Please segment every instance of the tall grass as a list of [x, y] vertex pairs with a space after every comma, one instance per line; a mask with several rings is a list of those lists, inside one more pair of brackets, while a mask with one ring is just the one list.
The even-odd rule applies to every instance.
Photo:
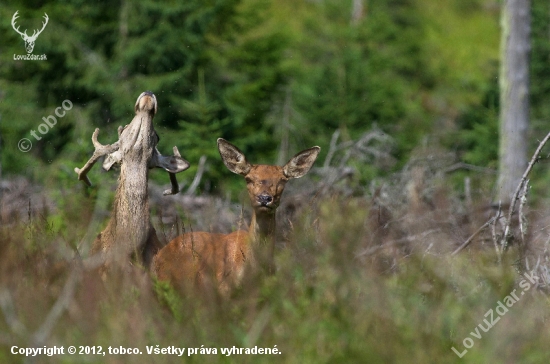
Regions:
[[[297, 208], [287, 224], [276, 254], [277, 273], [271, 277], [249, 272], [242, 285], [225, 299], [216, 292], [200, 292], [190, 289], [177, 290], [162, 282], [157, 282], [139, 267], [123, 269], [104, 282], [95, 271], [73, 273], [74, 244], [86, 231], [91, 206], [65, 203], [65, 228], [54, 229], [55, 216], [47, 211], [32, 220], [22, 219], [0, 228], [0, 363], [24, 362], [27, 358], [10, 352], [12, 346], [27, 347], [37, 343], [33, 339], [67, 286], [70, 274], [78, 274], [75, 289], [40, 346], [90, 346], [139, 348], [143, 355], [86, 355], [38, 356], [32, 362], [41, 363], [105, 362], [110, 363], [142, 362], [171, 363], [179, 360], [173, 355], [147, 355], [147, 347], [216, 348], [219, 354], [183, 356], [185, 362], [208, 363], [226, 362], [251, 363], [336, 363], [503, 362], [540, 363], [546, 359], [550, 332], [548, 317], [548, 297], [535, 287], [528, 290], [490, 330], [477, 339], [470, 334], [484, 320], [484, 314], [518, 287], [521, 276], [516, 272], [513, 249], [499, 264], [488, 235], [482, 234], [470, 248], [453, 257], [448, 254], [486, 220], [486, 215], [473, 207], [469, 210], [441, 183], [429, 187], [416, 184], [408, 189], [408, 200], [391, 205], [398, 195], [385, 195], [384, 191], [374, 197], [332, 194], [305, 197], [306, 203]], [[221, 355], [221, 348], [277, 348], [281, 355]], [[450, 349], [464, 350], [463, 339], [472, 338], [474, 344], [461, 359]], [[299, 201], [287, 195], [286, 200]]]

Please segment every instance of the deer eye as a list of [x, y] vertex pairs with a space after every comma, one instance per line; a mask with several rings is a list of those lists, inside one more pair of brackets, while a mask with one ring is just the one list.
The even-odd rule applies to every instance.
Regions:
[[253, 182], [251, 178], [247, 177], [246, 176], [245, 180], [247, 184], [249, 184]]

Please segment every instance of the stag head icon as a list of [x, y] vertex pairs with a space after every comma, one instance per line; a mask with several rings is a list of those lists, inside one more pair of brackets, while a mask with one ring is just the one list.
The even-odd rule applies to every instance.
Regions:
[[38, 36], [43, 31], [47, 24], [49, 19], [46, 12], [44, 16], [45, 21], [43, 24], [42, 29], [38, 30], [34, 30], [31, 36], [26, 35], [27, 29], [23, 32], [19, 31], [19, 26], [16, 27], [16, 20], [18, 17], [18, 11], [16, 11], [12, 18], [11, 24], [13, 28], [17, 33], [21, 35], [25, 43], [25, 47], [28, 54], [32, 53], [36, 40]]

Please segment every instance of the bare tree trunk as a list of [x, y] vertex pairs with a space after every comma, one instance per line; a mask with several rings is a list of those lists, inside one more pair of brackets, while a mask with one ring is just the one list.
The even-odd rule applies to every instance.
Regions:
[[287, 162], [288, 158], [289, 142], [289, 137], [290, 123], [292, 104], [292, 98], [290, 88], [288, 88], [286, 92], [285, 100], [283, 108], [283, 114], [281, 130], [281, 142], [277, 161], [277, 165], [282, 165]]
[[[2, 180], [2, 161], [0, 157], [0, 183]], [[2, 137], [0, 132], [0, 154], [1, 156], [2, 146]], [[1, 188], [0, 190], [0, 198], [1, 196]], [[1, 115], [0, 118], [1, 120]]]
[[505, 0], [501, 13], [501, 56], [500, 79], [500, 135], [499, 156], [498, 199], [504, 203], [509, 203], [527, 165], [527, 134], [529, 115], [529, 57], [530, 45], [529, 41], [530, 31], [530, 0]]
[[351, 25], [357, 25], [363, 17], [364, 7], [363, 0], [353, 0], [351, 16], [351, 20], [350, 21]]

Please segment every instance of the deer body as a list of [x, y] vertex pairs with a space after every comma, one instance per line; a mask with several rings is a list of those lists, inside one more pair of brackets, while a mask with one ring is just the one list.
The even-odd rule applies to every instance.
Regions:
[[169, 171], [173, 189], [164, 192], [165, 195], [177, 193], [179, 189], [174, 174], [189, 168], [189, 163], [181, 158], [178, 150], [174, 146], [174, 156], [167, 157], [160, 154], [156, 148], [159, 139], [153, 127], [153, 117], [157, 110], [157, 104], [156, 97], [151, 92], [144, 92], [139, 96], [135, 106], [136, 115], [130, 124], [123, 129], [119, 128], [119, 140], [112, 145], [102, 146], [97, 140], [98, 128], [94, 133], [92, 139], [96, 149], [93, 156], [82, 169], [74, 169], [79, 175], [79, 179], [91, 185], [86, 175], [100, 156], [107, 155], [102, 167], [109, 170], [113, 164], [120, 164], [121, 168], [111, 218], [105, 230], [99, 234], [92, 246], [91, 253], [101, 253], [105, 256], [108, 252], [110, 261], [123, 259], [128, 256], [134, 256], [148, 268], [155, 253], [160, 249], [161, 245], [157, 238], [155, 230], [151, 224], [148, 197], [148, 169], [155, 167], [159, 167]]
[[275, 243], [276, 221], [275, 214], [287, 181], [292, 178], [299, 178], [308, 172], [318, 155], [320, 148], [314, 147], [299, 153], [284, 166], [256, 165], [250, 164], [240, 150], [221, 138], [218, 141], [218, 149], [226, 167], [231, 171], [245, 177], [250, 200], [253, 208], [253, 214], [248, 231], [239, 230], [229, 234], [221, 234], [202, 232], [187, 233], [177, 237], [159, 251], [153, 260], [152, 270], [159, 280], [171, 282], [175, 286], [189, 283], [201, 286], [212, 282], [223, 292], [227, 292], [243, 278], [246, 267], [262, 269], [270, 273], [274, 273], [274, 263], [273, 259]]
[[[91, 253], [106, 252], [119, 247], [132, 252], [144, 252], [142, 259], [147, 266], [151, 262], [151, 251], [155, 252], [162, 246], [157, 239], [155, 231], [151, 223], [147, 189], [148, 185], [148, 162], [152, 155], [157, 138], [152, 127], [152, 119], [141, 115], [137, 115], [139, 124], [133, 122], [121, 133], [121, 149], [126, 157], [124, 163], [122, 163], [111, 218], [106, 228], [93, 243]], [[117, 246], [116, 242], [125, 242], [127, 244]]]

